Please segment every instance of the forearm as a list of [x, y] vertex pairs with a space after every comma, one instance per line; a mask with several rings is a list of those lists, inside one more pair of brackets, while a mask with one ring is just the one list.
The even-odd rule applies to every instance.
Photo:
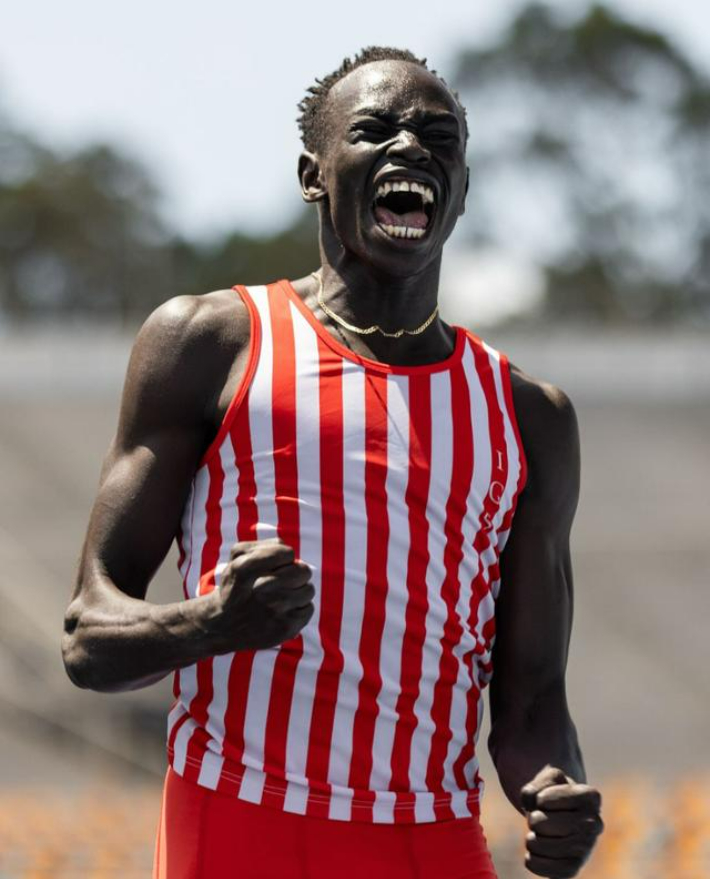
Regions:
[[94, 591], [94, 600], [77, 597], [70, 605], [66, 613], [62, 649], [65, 667], [70, 678], [79, 687], [107, 692], [137, 689], [154, 683], [173, 671], [226, 650], [225, 646], [210, 624], [215, 615], [215, 603], [211, 594], [175, 603], [160, 605], [126, 595], [109, 582], [103, 582]]
[[506, 718], [499, 718], [494, 721], [489, 739], [489, 749], [503, 789], [511, 803], [521, 812], [520, 791], [546, 764], [560, 769], [571, 778], [578, 782], [586, 782], [586, 773], [575, 726], [569, 714], [565, 701], [558, 699], [555, 704], [550, 704], [550, 700], [529, 706], [527, 710]]

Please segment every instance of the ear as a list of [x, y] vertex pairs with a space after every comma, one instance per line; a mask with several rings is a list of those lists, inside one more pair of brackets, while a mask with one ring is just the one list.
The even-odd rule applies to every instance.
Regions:
[[298, 164], [298, 175], [301, 186], [302, 197], [305, 202], [312, 203], [322, 200], [326, 194], [326, 190], [320, 166], [320, 161], [316, 154], [307, 151], [303, 151], [299, 157]]
[[459, 217], [465, 213], [466, 202], [466, 198], [469, 188], [469, 182], [470, 176], [469, 169], [467, 166], [466, 171], [466, 182], [465, 187], [464, 194], [462, 198], [459, 213]]

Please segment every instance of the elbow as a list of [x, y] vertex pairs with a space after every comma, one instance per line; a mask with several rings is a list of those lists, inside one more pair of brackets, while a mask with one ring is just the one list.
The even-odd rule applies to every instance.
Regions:
[[64, 666], [67, 675], [73, 684], [77, 687], [83, 689], [91, 689], [87, 679], [85, 664], [80, 657], [80, 650], [72, 643], [67, 643], [68, 639], [65, 637], [62, 641], [62, 654]]
[[89, 654], [82, 639], [82, 628], [81, 624], [82, 608], [80, 599], [74, 599], [69, 606], [64, 618], [64, 627], [61, 645], [62, 657], [66, 674], [74, 685], [82, 689], [94, 689], [90, 677], [90, 669]]

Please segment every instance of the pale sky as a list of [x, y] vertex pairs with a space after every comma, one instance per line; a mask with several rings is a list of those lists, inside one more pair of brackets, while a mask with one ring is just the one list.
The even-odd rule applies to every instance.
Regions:
[[[260, 230], [282, 227], [300, 206], [295, 169], [300, 146], [296, 123], [297, 105], [307, 86], [366, 44], [403, 46], [425, 57], [445, 76], [449, 70], [457, 47], [482, 42], [521, 4], [515, 0], [498, 0], [475, 4], [468, 0], [402, 4], [368, 0], [347, 4], [324, 0], [303, 4], [260, 2], [242, 4], [205, 0], [199, 5], [178, 0], [125, 0], [120, 5], [73, 0], [55, 3], [27, 0], [4, 4], [0, 34], [0, 102], [20, 125], [56, 146], [73, 147], [103, 138], [124, 148], [148, 165], [164, 194], [163, 211], [173, 226], [195, 236], [236, 226]], [[666, 30], [704, 64], [710, 56], [710, 4], [705, 0], [618, 0], [612, 5]], [[572, 12], [582, 5], [576, 0], [558, 0], [553, 5]]]

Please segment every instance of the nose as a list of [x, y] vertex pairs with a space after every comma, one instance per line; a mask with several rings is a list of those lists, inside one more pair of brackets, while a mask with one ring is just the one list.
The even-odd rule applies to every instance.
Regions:
[[410, 162], [417, 163], [421, 163], [428, 162], [431, 156], [430, 151], [423, 146], [416, 135], [411, 131], [405, 129], [400, 131], [398, 136], [391, 144], [388, 149], [388, 154], [400, 157]]

